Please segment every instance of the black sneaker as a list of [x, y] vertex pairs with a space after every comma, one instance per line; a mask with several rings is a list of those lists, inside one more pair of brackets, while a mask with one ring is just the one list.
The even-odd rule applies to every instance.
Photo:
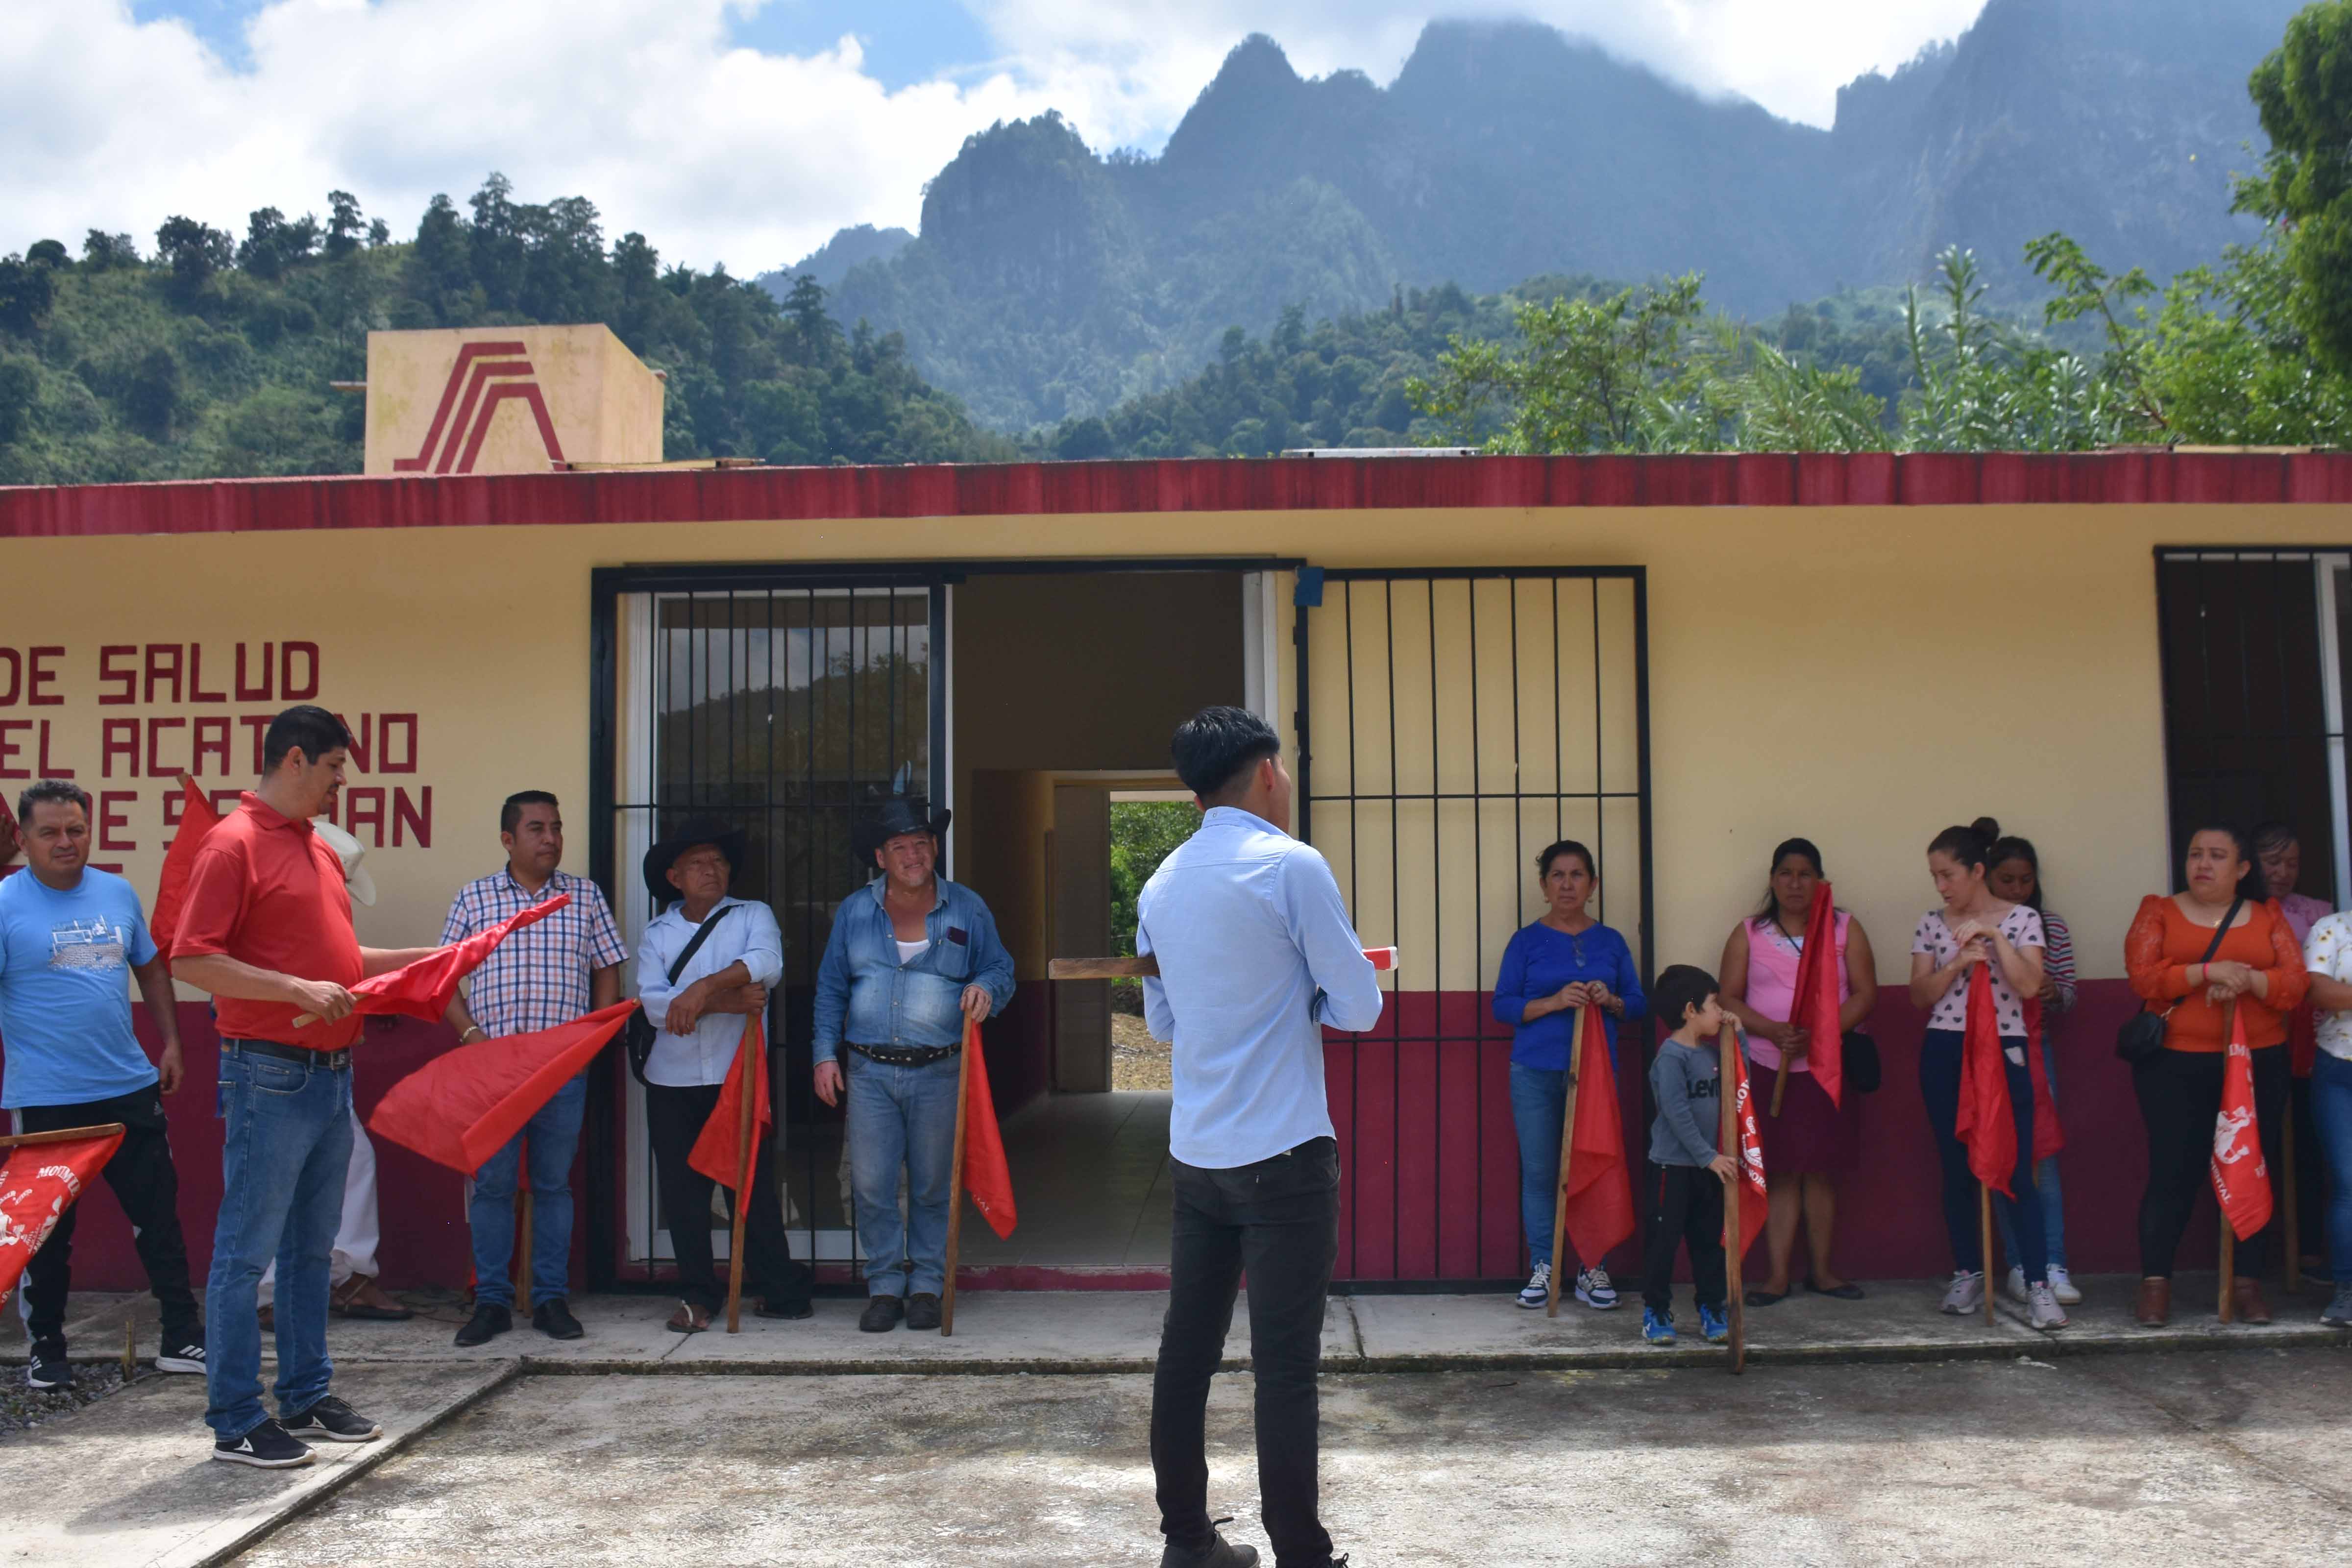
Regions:
[[356, 1413], [341, 1399], [329, 1394], [316, 1401], [308, 1410], [281, 1417], [283, 1428], [296, 1436], [349, 1443], [372, 1442], [382, 1436], [381, 1426]]
[[941, 1301], [936, 1294], [918, 1291], [907, 1300], [905, 1323], [909, 1331], [936, 1331], [940, 1328], [942, 1320]]
[[236, 1439], [216, 1439], [212, 1456], [215, 1459], [268, 1468], [297, 1468], [313, 1463], [314, 1454], [309, 1447], [290, 1436], [278, 1421], [265, 1419], [260, 1425]]
[[897, 1295], [877, 1295], [870, 1298], [868, 1306], [860, 1316], [857, 1326], [861, 1331], [874, 1333], [889, 1331], [897, 1326], [905, 1314], [904, 1304]]
[[584, 1330], [569, 1310], [566, 1300], [558, 1297], [541, 1303], [532, 1310], [533, 1326], [551, 1339], [562, 1341], [576, 1340], [584, 1337]]
[[67, 1389], [73, 1386], [73, 1373], [63, 1349], [36, 1347], [32, 1352], [26, 1373], [27, 1387], [37, 1392]]
[[152, 1363], [159, 1372], [203, 1375], [206, 1370], [205, 1352], [201, 1332], [194, 1339], [180, 1342], [176, 1347], [168, 1340], [155, 1356]]
[[787, 1299], [764, 1297], [754, 1310], [754, 1315], [764, 1320], [801, 1321], [813, 1318], [815, 1314], [813, 1301], [806, 1298]]
[[1171, 1543], [1162, 1551], [1161, 1568], [1252, 1568], [1259, 1562], [1259, 1554], [1254, 1547], [1228, 1542], [1220, 1532], [1213, 1532], [1213, 1544], [1205, 1552], [1194, 1552]]
[[478, 1347], [512, 1328], [512, 1314], [508, 1307], [494, 1303], [479, 1303], [475, 1308], [468, 1321], [456, 1334], [454, 1342], [460, 1347]]

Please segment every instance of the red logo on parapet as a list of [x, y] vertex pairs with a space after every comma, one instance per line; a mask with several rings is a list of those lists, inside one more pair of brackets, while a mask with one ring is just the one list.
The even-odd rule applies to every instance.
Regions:
[[394, 459], [395, 472], [471, 473], [499, 404], [510, 398], [524, 401], [534, 416], [548, 457], [560, 462], [563, 458], [554, 428], [520, 342], [470, 342], [461, 347], [422, 446], [415, 456]]

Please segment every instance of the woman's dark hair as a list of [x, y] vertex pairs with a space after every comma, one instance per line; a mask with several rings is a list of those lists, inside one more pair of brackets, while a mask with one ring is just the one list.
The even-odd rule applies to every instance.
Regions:
[[2037, 913], [2042, 910], [2042, 894], [2037, 850], [2030, 840], [2017, 835], [1995, 837], [1989, 850], [1988, 871], [2013, 859], [2023, 859], [2032, 870], [2034, 881], [2032, 893], [2026, 901]]
[[352, 739], [345, 724], [332, 713], [313, 704], [292, 707], [278, 714], [266, 729], [263, 745], [264, 774], [275, 773], [289, 752], [299, 748], [313, 765], [328, 752], [349, 746]]
[[1770, 875], [1776, 875], [1782, 861], [1792, 855], [1801, 856], [1811, 864], [1817, 878], [1825, 875], [1821, 853], [1812, 842], [1803, 837], [1793, 837], [1784, 840], [1775, 847], [1769, 864], [1768, 883], [1757, 911], [1752, 917], [1752, 923], [1759, 929], [1777, 918], [1777, 898], [1769, 880]]
[[1956, 826], [1946, 828], [1931, 841], [1926, 852], [1931, 855], [1942, 853], [1965, 867], [1983, 867], [1990, 869], [1992, 841], [1998, 837], [1998, 824], [1991, 819], [1981, 817], [1968, 826]]
[[1541, 852], [1537, 862], [1540, 880], [1547, 878], [1553, 861], [1563, 855], [1573, 855], [1581, 860], [1589, 875], [1598, 880], [1597, 866], [1591, 852], [1582, 844], [1575, 840], [1562, 839], [1549, 846]]
[[2199, 835], [2205, 833], [2218, 833], [2227, 836], [2231, 841], [2239, 858], [2250, 862], [2254, 859], [2248, 835], [2235, 825], [2215, 821], [2206, 821], [2192, 826], [2182, 841], [2183, 854], [2188, 845]]
[[2273, 819], [2256, 825], [2246, 846], [2249, 859], [2258, 859], [2261, 856], [2300, 843], [2300, 836], [2294, 825], [2285, 821]]
[[86, 818], [91, 814], [92, 799], [89, 793], [71, 781], [48, 778], [38, 781], [20, 793], [16, 815], [17, 819], [28, 831], [34, 806], [43, 802], [77, 805]]
[[1264, 719], [1247, 710], [1228, 706], [1212, 706], [1202, 710], [1179, 726], [1171, 739], [1171, 752], [1178, 775], [1199, 800], [1211, 804], [1260, 759], [1280, 755], [1280, 738]]
[[1659, 975], [1651, 994], [1654, 1014], [1668, 1031], [1678, 1030], [1687, 1022], [1687, 1013], [1703, 1006], [1707, 997], [1718, 992], [1718, 983], [1713, 975], [1693, 965], [1678, 964], [1670, 966]]

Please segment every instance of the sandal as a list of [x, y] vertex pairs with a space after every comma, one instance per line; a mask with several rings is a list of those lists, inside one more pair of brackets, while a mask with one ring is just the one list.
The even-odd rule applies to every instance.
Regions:
[[1807, 1291], [1837, 1300], [1852, 1301], [1864, 1299], [1864, 1290], [1849, 1281], [1832, 1289], [1823, 1289], [1809, 1279], [1804, 1287]]
[[1744, 1304], [1750, 1307], [1768, 1307], [1777, 1304], [1785, 1300], [1789, 1292], [1771, 1292], [1760, 1289], [1750, 1289], [1745, 1292], [1743, 1299]]
[[681, 1300], [677, 1310], [667, 1321], [666, 1327], [672, 1332], [688, 1334], [705, 1331], [709, 1327], [710, 1315], [708, 1310], [689, 1302]]

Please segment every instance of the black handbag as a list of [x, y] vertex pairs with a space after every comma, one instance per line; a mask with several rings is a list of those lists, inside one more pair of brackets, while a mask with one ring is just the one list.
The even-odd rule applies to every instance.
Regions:
[[[2116, 1044], [2116, 1055], [2124, 1061], [2136, 1064], [2150, 1058], [2164, 1047], [2168, 1017], [2185, 995], [2159, 1013], [2138, 1010], [2118, 1028]], [[2210, 964], [2244, 901], [2242, 898], [2233, 900], [2199, 963], [2202, 965]]]
[[[623, 1043], [631, 1072], [640, 1084], [646, 1083], [646, 1066], [660, 1032], [640, 1004], [632, 1013], [623, 1029]], [[713, 911], [698, 928], [667, 972], [668, 983], [674, 987], [682, 972], [719, 923], [737, 905], [728, 904]]]
[[1883, 1080], [1882, 1058], [1874, 1039], [1867, 1034], [1857, 1030], [1848, 1030], [1842, 1037], [1843, 1085], [1862, 1093], [1874, 1093], [1881, 1088]]

